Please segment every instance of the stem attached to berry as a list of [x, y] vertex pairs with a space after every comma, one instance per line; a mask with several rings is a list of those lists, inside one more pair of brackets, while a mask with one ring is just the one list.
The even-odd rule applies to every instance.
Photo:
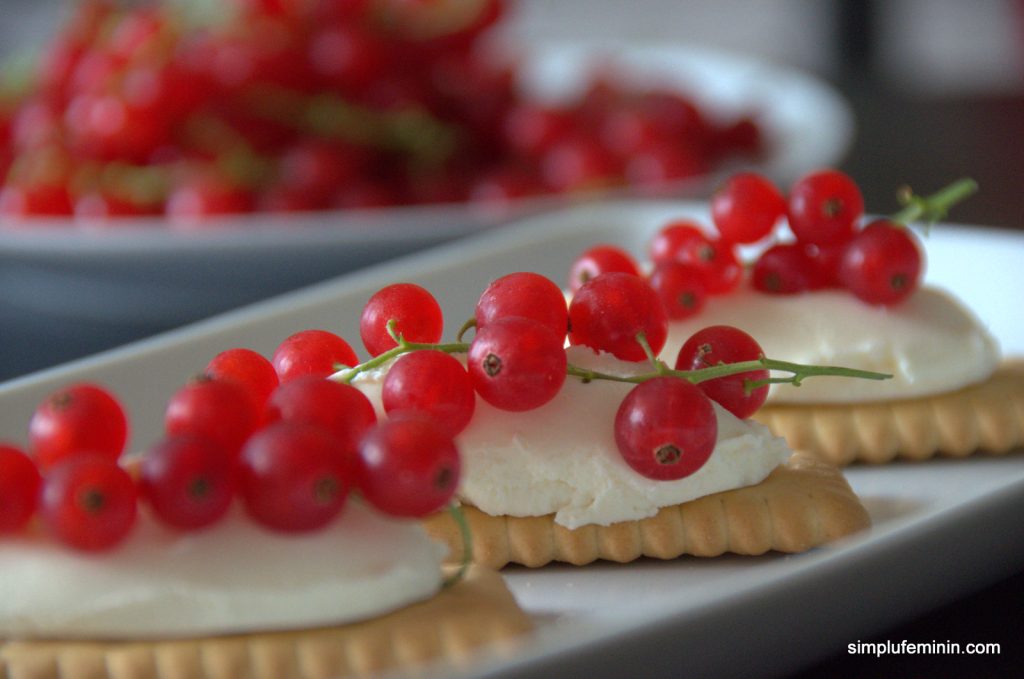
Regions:
[[[348, 384], [359, 374], [374, 369], [403, 354], [418, 350], [433, 350], [448, 353], [468, 353], [470, 344], [464, 342], [442, 343], [437, 344], [409, 342], [398, 334], [396, 346], [356, 366], [349, 368], [343, 367], [332, 379]], [[394, 321], [389, 321], [389, 329]]]
[[891, 379], [892, 375], [837, 366], [815, 366], [782, 361], [763, 357], [755, 360], [716, 365], [690, 371], [667, 369], [630, 376], [613, 375], [579, 367], [570, 364], [567, 369], [567, 373], [586, 382], [599, 379], [637, 384], [659, 376], [669, 375], [688, 380], [695, 384], [713, 379], [768, 368], [766, 369], [792, 373], [787, 377], [775, 377], [762, 380], [750, 380], [745, 387], [751, 390], [769, 384], [788, 383], [798, 387], [804, 378], [815, 376], [835, 376], [877, 380]]
[[[654, 371], [630, 376], [614, 375], [576, 366], [571, 363], [567, 365], [567, 374], [585, 381], [604, 380], [638, 384], [656, 377], [673, 376], [685, 379], [695, 384], [712, 379], [764, 369], [790, 373], [790, 376], [748, 381], [746, 388], [751, 390], [767, 384], [788, 383], [798, 387], [806, 377], [821, 376], [834, 376], [876, 380], [890, 379], [893, 375], [838, 366], [821, 366], [801, 364], [762, 357], [756, 360], [720, 364], [690, 371], [670, 369], [664, 362], [654, 358], [649, 346], [646, 346], [653, 363]], [[403, 354], [418, 350], [433, 350], [448, 353], [468, 353], [471, 344], [463, 342], [441, 343], [436, 344], [408, 342], [399, 334], [394, 334], [397, 346], [359, 365], [341, 370], [332, 379], [348, 384], [359, 374], [374, 369]], [[393, 329], [393, 321], [388, 321], [389, 332]], [[638, 339], [642, 344], [647, 345], [641, 334]]]
[[904, 208], [891, 216], [891, 220], [905, 224], [916, 221], [923, 221], [928, 226], [944, 218], [951, 207], [972, 195], [978, 190], [978, 184], [973, 179], [964, 178], [950, 184], [929, 196], [916, 196], [909, 187], [902, 187], [898, 194], [898, 200]]
[[448, 512], [459, 528], [463, 549], [461, 558], [458, 570], [443, 580], [442, 587], [446, 589], [458, 583], [464, 576], [469, 566], [472, 559], [472, 533], [470, 529], [469, 524], [460, 506], [457, 502], [452, 502], [448, 507]]

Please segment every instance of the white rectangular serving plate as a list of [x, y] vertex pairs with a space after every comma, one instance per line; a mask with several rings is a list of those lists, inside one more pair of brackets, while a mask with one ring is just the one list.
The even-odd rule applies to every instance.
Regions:
[[[460, 677], [656, 676], [740, 674], [763, 676], [794, 670], [1024, 567], [1024, 455], [849, 468], [847, 476], [871, 513], [875, 526], [861, 535], [802, 555], [644, 561], [625, 565], [602, 563], [584, 567], [508, 568], [503, 574], [521, 606], [536, 617], [540, 629], [511, 659], [486, 658], [458, 673]], [[621, 202], [586, 205], [545, 215], [329, 281], [128, 346], [0, 385], [0, 438], [24, 443], [27, 420], [43, 397], [58, 386], [81, 379], [102, 382], [121, 396], [131, 412], [132, 446], [139, 449], [159, 437], [163, 408], [170, 394], [222, 349], [245, 345], [269, 355], [288, 334], [310, 327], [330, 329], [357, 343], [361, 305], [381, 286], [398, 281], [413, 281], [430, 289], [443, 303], [449, 337], [472, 312], [479, 293], [493, 278], [517, 270], [533, 270], [562, 281], [574, 256], [596, 242], [618, 243], [640, 256], [652, 233], [671, 218], [706, 218], [707, 206], [693, 202]], [[1019, 303], [1024, 287], [1024, 235], [981, 228], [937, 226], [927, 240], [929, 282], [952, 289], [1000, 339], [1006, 355], [1024, 355], [1024, 330]]]

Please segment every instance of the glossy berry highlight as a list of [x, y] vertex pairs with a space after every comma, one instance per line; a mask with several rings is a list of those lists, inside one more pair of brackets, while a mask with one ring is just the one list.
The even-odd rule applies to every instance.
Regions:
[[694, 385], [680, 378], [665, 376], [650, 379], [632, 388], [622, 402], [615, 416], [614, 427], [616, 445], [625, 462], [642, 476], [657, 480], [676, 480], [691, 475], [704, 465], [714, 450], [717, 434], [717, 420], [709, 399]]

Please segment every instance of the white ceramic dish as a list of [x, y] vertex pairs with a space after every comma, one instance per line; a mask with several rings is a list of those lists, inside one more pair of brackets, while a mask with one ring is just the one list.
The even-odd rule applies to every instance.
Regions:
[[[122, 220], [116, 228], [83, 230], [60, 220], [44, 228], [0, 228], [0, 285], [7, 306], [56, 319], [126, 326], [168, 328], [366, 265], [481, 230], [508, 220], [566, 204], [556, 199], [523, 200], [502, 213], [470, 206], [438, 206], [288, 215], [253, 215], [211, 222], [211, 228], [189, 232], [170, 230], [158, 219]], [[579, 45], [531, 48], [524, 56], [524, 83], [529, 90], [546, 97], [568, 96], [586, 82], [588, 69], [599, 59], [608, 60], [640, 79], [691, 94], [703, 108], [726, 119], [748, 112], [759, 114], [771, 152], [757, 167], [783, 183], [814, 167], [839, 163], [853, 138], [853, 117], [843, 98], [826, 84], [807, 74], [733, 55], [677, 47], [618, 48]], [[716, 177], [709, 177], [675, 187], [676, 196], [707, 194]]]
[[[512, 661], [486, 662], [460, 673], [473, 677], [634, 676], [642, 666], [644, 676], [766, 676], [791, 671], [910, 618], [1024, 568], [1024, 543], [1019, 518], [1024, 510], [1024, 454], [1002, 457], [854, 468], [847, 474], [873, 516], [874, 528], [863, 534], [805, 555], [647, 561], [627, 565], [597, 564], [582, 568], [506, 569], [506, 579], [523, 607], [538, 617], [542, 630]], [[0, 437], [22, 440], [30, 413], [47, 392], [71, 380], [96, 379], [115, 389], [131, 407], [135, 446], [141, 446], [158, 435], [163, 405], [172, 391], [221, 349], [245, 345], [267, 353], [288, 334], [307, 327], [325, 327], [357, 339], [359, 309], [376, 288], [401, 279], [427, 285], [442, 301], [451, 335], [470, 312], [481, 289], [495, 277], [516, 270], [532, 269], [560, 280], [576, 253], [596, 241], [618, 242], [640, 253], [650, 234], [670, 217], [706, 215], [704, 205], [677, 202], [649, 203], [621, 202], [587, 206], [538, 218], [346, 276], [114, 351], [0, 385]], [[1005, 354], [1024, 355], [1024, 327], [1018, 302], [1024, 289], [1024, 274], [1018, 264], [1024, 252], [1024, 235], [976, 228], [938, 227], [928, 241], [929, 281], [955, 289], [1002, 341]], [[454, 676], [450, 667], [439, 676]]]

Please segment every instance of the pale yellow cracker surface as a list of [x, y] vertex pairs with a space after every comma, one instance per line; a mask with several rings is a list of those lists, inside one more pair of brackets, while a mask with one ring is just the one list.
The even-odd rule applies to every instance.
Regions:
[[752, 418], [766, 424], [776, 435], [785, 438], [791, 447], [839, 465], [861, 462], [880, 464], [896, 459], [918, 460], [941, 456], [964, 457], [978, 452], [1004, 454], [1024, 446], [1024, 360], [1005, 363], [989, 380], [951, 393], [922, 398], [881, 402], [832, 405], [780, 405], [763, 407]]
[[520, 637], [531, 629], [531, 621], [518, 607], [498, 573], [474, 565], [463, 580], [429, 600], [368, 621], [317, 629], [179, 640], [122, 642], [48, 641], [0, 641], [0, 679], [324, 679], [365, 676], [386, 671], [414, 668], [428, 662], [467, 663], [481, 649], [510, 652]]
[[[682, 555], [713, 556], [729, 553], [756, 555], [770, 551], [801, 552], [870, 526], [869, 515], [835, 466], [802, 455], [796, 455], [759, 484], [710, 495], [693, 501], [660, 509], [657, 515], [646, 519], [568, 529], [555, 523], [553, 515], [538, 517], [490, 516], [471, 506], [462, 507], [472, 533], [473, 561], [497, 569], [512, 562], [535, 568], [554, 561], [583, 565], [600, 559], [626, 563], [644, 556], [671, 560]], [[432, 536], [450, 545], [453, 559], [460, 559], [464, 549], [459, 528], [447, 513], [428, 518], [427, 529]]]

